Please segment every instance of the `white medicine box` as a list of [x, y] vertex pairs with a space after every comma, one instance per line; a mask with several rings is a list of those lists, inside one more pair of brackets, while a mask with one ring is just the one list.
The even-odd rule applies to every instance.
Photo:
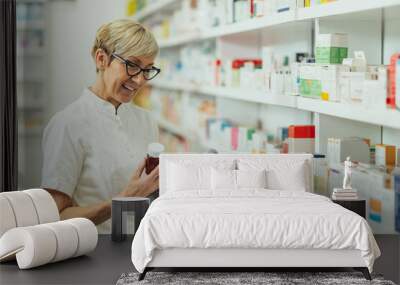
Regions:
[[319, 34], [316, 39], [316, 46], [319, 47], [348, 47], [348, 38], [347, 34], [339, 33], [334, 33], [332, 34]]
[[347, 66], [330, 64], [331, 65], [320, 65], [319, 71], [321, 78], [321, 98], [322, 100], [338, 102], [340, 101], [339, 83], [340, 73], [347, 72], [351, 69]]

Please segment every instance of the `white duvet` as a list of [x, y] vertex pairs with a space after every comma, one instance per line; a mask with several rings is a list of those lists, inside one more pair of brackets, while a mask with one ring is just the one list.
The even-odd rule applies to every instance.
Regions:
[[224, 192], [212, 193], [194, 191], [174, 192], [165, 194], [154, 201], [142, 221], [134, 238], [132, 246], [132, 262], [138, 271], [142, 272], [148, 263], [152, 260], [154, 249], [177, 248], [278, 248], [325, 249], [359, 249], [367, 267], [372, 272], [374, 260], [381, 254], [367, 222], [358, 215], [332, 202], [325, 197], [305, 192], [249, 189], [231, 192]]

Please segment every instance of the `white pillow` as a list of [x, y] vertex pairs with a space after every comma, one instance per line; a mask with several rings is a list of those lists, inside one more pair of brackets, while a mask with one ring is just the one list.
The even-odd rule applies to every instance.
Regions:
[[238, 166], [239, 170], [260, 170], [265, 169], [267, 174], [267, 189], [278, 190], [303, 191], [307, 191], [311, 190], [311, 181], [309, 181], [310, 171], [308, 163], [303, 159], [291, 159], [284, 157], [280, 158], [270, 159], [238, 159]]
[[267, 181], [266, 170], [236, 170], [237, 180], [237, 187], [240, 188], [267, 188]]
[[267, 172], [268, 188], [275, 190], [285, 190], [302, 191], [306, 191], [308, 183], [307, 181], [306, 168], [305, 162], [299, 162], [297, 163], [292, 163], [289, 172], [287, 168], [283, 169], [279, 167], [269, 169]]
[[199, 166], [187, 165], [172, 163], [168, 163], [167, 168], [168, 166], [167, 174], [168, 172], [167, 184], [167, 188], [171, 191], [181, 191], [197, 189], [211, 189], [211, 167], [207, 166]]
[[214, 190], [222, 189], [229, 190], [236, 190], [236, 170], [224, 169], [220, 169], [212, 168], [211, 173], [211, 188]]

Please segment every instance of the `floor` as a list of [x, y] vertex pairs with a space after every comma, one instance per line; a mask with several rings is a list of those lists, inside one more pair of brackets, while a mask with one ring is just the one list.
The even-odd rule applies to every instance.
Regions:
[[[9, 262], [0, 265], [0, 285], [17, 284], [115, 284], [121, 274], [134, 271], [134, 268], [131, 262], [130, 255], [131, 239], [118, 243], [112, 242], [110, 236], [106, 235], [100, 235], [98, 245], [95, 251], [88, 255], [28, 270], [19, 270], [15, 262]], [[382, 252], [382, 257], [377, 260], [375, 264], [375, 272], [383, 274], [386, 279], [391, 280], [398, 284], [400, 283], [400, 235], [377, 235], [376, 239]]]
[[19, 270], [15, 262], [9, 262], [0, 265], [0, 285], [17, 284], [115, 284], [122, 273], [135, 271], [130, 258], [131, 239], [120, 243], [112, 242], [110, 235], [100, 235], [98, 245], [96, 250], [86, 256], [83, 256], [27, 270]]

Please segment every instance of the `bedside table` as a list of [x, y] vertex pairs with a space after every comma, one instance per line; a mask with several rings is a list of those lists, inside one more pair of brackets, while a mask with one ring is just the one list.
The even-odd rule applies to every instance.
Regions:
[[355, 200], [334, 200], [332, 199], [333, 202], [340, 205], [345, 208], [356, 213], [365, 219], [366, 217], [366, 200], [359, 199]]
[[[150, 199], [141, 197], [116, 197], [112, 199], [112, 212], [111, 216], [112, 224], [112, 241], [120, 242], [126, 239], [128, 235], [134, 235], [138, 228], [140, 223], [146, 212], [150, 204]], [[134, 226], [134, 232], [127, 233], [129, 226]], [[132, 220], [129, 216], [134, 218]]]

